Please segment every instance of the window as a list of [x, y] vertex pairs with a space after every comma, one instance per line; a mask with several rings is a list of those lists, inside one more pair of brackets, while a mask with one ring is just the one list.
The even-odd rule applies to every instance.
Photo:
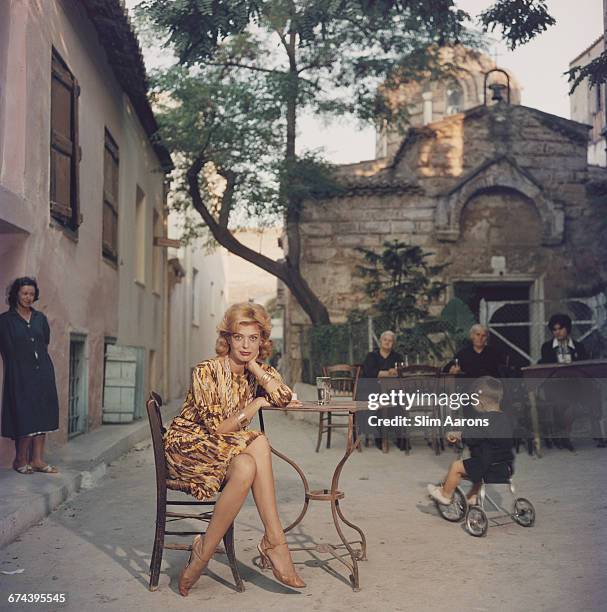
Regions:
[[107, 129], [105, 130], [104, 163], [103, 204], [102, 231], [102, 255], [116, 264], [118, 255], [118, 196], [119, 174], [119, 154], [118, 147]]
[[445, 114], [450, 115], [458, 113], [463, 110], [464, 102], [464, 94], [463, 89], [459, 83], [455, 81], [452, 81], [447, 88], [446, 93], [446, 109]]
[[592, 86], [591, 90], [591, 94], [594, 96], [593, 113], [596, 114], [600, 112], [602, 107], [602, 88], [600, 84]]
[[192, 270], [191, 303], [192, 323], [194, 325], [199, 325], [199, 307], [200, 303], [199, 298], [199, 277], [198, 279], [199, 272], [195, 267]]
[[51, 136], [50, 159], [50, 209], [52, 217], [66, 227], [76, 231], [82, 220], [79, 208], [78, 167], [80, 159], [80, 149], [78, 145], [78, 107], [79, 87], [76, 80], [54, 48], [52, 58], [51, 99]]
[[146, 241], [145, 226], [146, 220], [145, 209], [146, 205], [144, 192], [137, 185], [136, 196], [135, 221], [135, 280], [145, 285], [145, 265]]
[[[154, 245], [153, 248], [152, 273], [152, 288], [155, 293], [160, 294], [161, 290], [162, 268], [163, 247]], [[154, 208], [153, 213], [153, 232], [154, 238], [159, 237], [163, 237], [163, 222], [160, 214]]]

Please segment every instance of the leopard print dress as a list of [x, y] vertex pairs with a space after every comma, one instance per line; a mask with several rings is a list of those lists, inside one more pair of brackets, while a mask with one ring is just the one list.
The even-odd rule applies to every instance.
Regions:
[[[215, 496], [224, 481], [227, 469], [232, 458], [242, 452], [262, 432], [247, 429], [226, 433], [217, 433], [216, 429], [225, 419], [242, 410], [255, 394], [254, 379], [251, 375], [228, 373], [224, 367], [223, 358], [217, 357], [198, 364], [193, 371], [191, 387], [185, 399], [180, 415], [174, 418], [164, 437], [165, 452], [169, 478], [189, 482], [191, 494], [198, 499], [205, 500]], [[282, 383], [272, 394], [264, 392], [263, 396], [273, 405], [284, 407], [291, 401], [292, 391], [283, 383], [279, 373], [269, 365], [261, 364], [262, 368]], [[231, 380], [233, 406], [228, 406], [230, 396], [228, 385]]]

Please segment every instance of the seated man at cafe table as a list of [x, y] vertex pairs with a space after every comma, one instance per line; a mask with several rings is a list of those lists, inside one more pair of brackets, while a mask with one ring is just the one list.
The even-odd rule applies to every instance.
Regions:
[[396, 364], [404, 360], [401, 354], [393, 350], [395, 342], [396, 336], [393, 331], [385, 330], [380, 337], [379, 348], [373, 351], [368, 353], [362, 365], [362, 378], [377, 378], [393, 376], [397, 376]]
[[[574, 450], [570, 437], [573, 423], [577, 416], [589, 416], [593, 432], [598, 434], [600, 408], [596, 398], [601, 396], [590, 379], [577, 379], [557, 380], [558, 375], [544, 385], [544, 396], [552, 408], [553, 420], [551, 431], [544, 427], [545, 443], [548, 448], [555, 446], [560, 449]], [[588, 359], [587, 353], [582, 343], [571, 338], [572, 320], [567, 314], [558, 313], [551, 316], [547, 326], [553, 337], [542, 345], [540, 364], [567, 364]], [[599, 447], [605, 447], [605, 441], [600, 437], [595, 437]]]
[[489, 335], [487, 328], [480, 324], [476, 324], [471, 327], [469, 332], [470, 344], [462, 349], [456, 354], [454, 359], [445, 366], [444, 371], [453, 374], [462, 374], [467, 377], [476, 379], [485, 376], [490, 376], [496, 378], [500, 378], [500, 369], [505, 364], [503, 355], [494, 347], [488, 344]]

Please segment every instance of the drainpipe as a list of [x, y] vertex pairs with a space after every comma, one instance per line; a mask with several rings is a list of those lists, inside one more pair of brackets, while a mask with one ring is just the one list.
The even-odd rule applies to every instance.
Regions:
[[[168, 257], [168, 249], [163, 247], [162, 252], [163, 287], [162, 291], [163, 311], [162, 352], [162, 368], [163, 374], [162, 378], [163, 396], [167, 404], [170, 400], [170, 395], [169, 354], [170, 326], [169, 311], [169, 280]], [[163, 184], [163, 235], [168, 237], [168, 194], [170, 186], [170, 180], [166, 175]]]

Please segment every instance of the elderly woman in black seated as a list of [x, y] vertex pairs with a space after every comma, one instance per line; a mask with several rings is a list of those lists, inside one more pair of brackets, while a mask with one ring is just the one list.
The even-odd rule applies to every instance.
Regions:
[[[373, 379], [397, 376], [397, 363], [404, 361], [401, 354], [393, 350], [397, 336], [391, 330], [386, 330], [381, 334], [379, 342], [379, 348], [373, 351], [368, 353], [362, 365], [362, 378], [367, 379]], [[381, 448], [382, 440], [381, 433], [378, 428], [368, 426], [367, 418], [362, 418], [358, 419], [358, 427], [360, 432], [367, 438], [371, 435], [375, 437], [375, 443], [378, 448]], [[367, 382], [359, 388], [364, 388], [367, 392], [380, 390], [379, 384]], [[356, 399], [366, 399], [363, 396]]]
[[448, 363], [444, 370], [451, 374], [463, 374], [469, 378], [479, 378], [485, 376], [490, 376], [496, 378], [500, 378], [500, 370], [504, 363], [504, 357], [499, 351], [488, 343], [489, 335], [487, 328], [479, 324], [475, 324], [470, 329], [469, 334], [470, 344], [465, 347], [457, 353], [454, 360]]
[[179, 593], [185, 597], [207, 565], [222, 538], [240, 510], [249, 490], [251, 490], [265, 531], [258, 548], [264, 567], [272, 569], [275, 577], [287, 586], [300, 588], [306, 585], [295, 571], [277, 511], [270, 445], [262, 432], [246, 429], [259, 409], [271, 405], [288, 406], [293, 392], [284, 384], [277, 370], [261, 362], [270, 354], [270, 317], [261, 305], [247, 303], [230, 306], [218, 328], [219, 334], [216, 346], [217, 357], [201, 362], [193, 371], [191, 388], [187, 395], [180, 415], [174, 419], [165, 436], [165, 451], [169, 477], [189, 482], [191, 494], [202, 500], [215, 496], [223, 486], [206, 533], [193, 539], [191, 558], [179, 576]]
[[396, 364], [404, 360], [401, 354], [393, 350], [396, 338], [394, 332], [387, 330], [380, 335], [379, 348], [373, 351], [368, 353], [362, 365], [362, 374], [363, 378], [377, 378], [393, 376], [397, 376]]

